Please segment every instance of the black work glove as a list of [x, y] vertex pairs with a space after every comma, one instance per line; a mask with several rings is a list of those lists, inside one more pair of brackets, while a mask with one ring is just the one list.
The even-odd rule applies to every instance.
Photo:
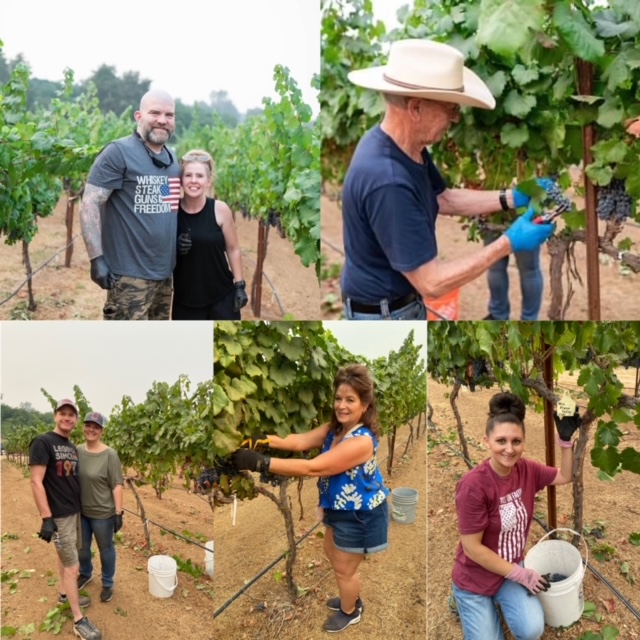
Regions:
[[53, 517], [47, 517], [42, 519], [42, 524], [40, 532], [38, 534], [39, 537], [49, 543], [51, 542], [54, 533], [58, 530], [55, 521]]
[[248, 302], [248, 297], [245, 290], [246, 285], [244, 280], [234, 283], [235, 290], [234, 299], [234, 312], [238, 311], [245, 306]]
[[123, 515], [121, 512], [120, 514], [116, 513], [115, 516], [114, 529], [114, 533], [116, 533], [122, 528], [123, 524]]
[[188, 233], [183, 233], [178, 235], [178, 251], [180, 255], [186, 255], [190, 251], [192, 244], [190, 233], [186, 232]]
[[269, 446], [269, 443], [267, 435], [263, 433], [259, 433], [244, 438], [239, 446], [254, 450]]
[[231, 461], [236, 470], [246, 470], [263, 472], [268, 472], [271, 459], [270, 457], [248, 449], [240, 449], [232, 454]]
[[114, 285], [117, 278], [111, 271], [103, 255], [100, 255], [91, 260], [91, 268], [90, 272], [92, 281], [99, 285], [103, 289], [111, 289]]
[[560, 418], [556, 412], [553, 414], [556, 427], [560, 439], [567, 442], [571, 441], [573, 433], [579, 428], [581, 420], [577, 407], [573, 416], [567, 416]]

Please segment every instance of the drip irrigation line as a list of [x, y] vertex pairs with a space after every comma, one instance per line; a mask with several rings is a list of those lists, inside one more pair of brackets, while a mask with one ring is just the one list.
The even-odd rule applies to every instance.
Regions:
[[58, 251], [45, 262], [41, 265], [34, 271], [21, 283], [15, 291], [6, 298], [0, 302], [0, 307], [14, 297], [40, 270], [46, 266], [58, 255], [65, 250], [74, 243], [75, 239], [79, 237], [81, 234], [76, 234], [67, 245]]
[[[214, 619], [236, 600], [256, 582], [263, 576], [289, 553], [288, 549], [284, 552], [268, 565], [264, 568], [250, 580], [237, 592], [215, 611], [213, 615]], [[316, 529], [316, 528], [323, 523], [319, 520], [310, 530], [298, 539], [295, 543], [296, 547]], [[380, 461], [379, 466], [388, 459], [389, 455]], [[404, 444], [406, 447], [406, 440]]]
[[[634, 608], [632, 604], [594, 567], [589, 562], [583, 561], [587, 568], [621, 601], [638, 620], [640, 620], [640, 612]], [[545, 531], [547, 533], [551, 530], [547, 524], [542, 519], [535, 515], [532, 517]], [[463, 454], [448, 443], [442, 441], [438, 444], [443, 444], [449, 448], [466, 461], [467, 460]], [[433, 427], [438, 431], [437, 427]]]
[[[152, 524], [177, 537], [182, 539], [191, 544], [198, 546], [206, 551], [208, 550], [205, 546], [200, 543], [190, 539], [167, 528], [162, 525], [151, 520], [146, 517], [145, 521]], [[140, 514], [135, 511], [132, 511], [123, 507], [123, 511], [127, 511], [127, 512], [140, 518]]]
[[[587, 561], [583, 561], [586, 567], [617, 597], [638, 620], [640, 620], [640, 612], [634, 608], [632, 604], [594, 567]], [[547, 534], [551, 530], [547, 524], [540, 518], [534, 515], [533, 516], [536, 521], [545, 531]]]
[[[265, 278], [272, 289], [272, 292], [277, 302], [281, 312], [284, 317], [285, 311], [277, 291], [273, 283], [263, 268], [262, 273], [263, 277]], [[244, 257], [249, 259], [255, 265], [258, 263], [250, 257], [243, 251], [242, 252]]]
[[339, 247], [328, 240], [327, 241], [326, 237], [322, 236], [321, 240], [323, 244], [325, 244], [341, 255], [344, 256], [345, 254], [343, 250], [339, 248]]

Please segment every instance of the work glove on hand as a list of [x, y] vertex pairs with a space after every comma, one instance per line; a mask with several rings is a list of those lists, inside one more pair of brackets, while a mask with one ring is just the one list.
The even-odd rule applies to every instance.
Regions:
[[39, 537], [49, 543], [51, 542], [54, 533], [58, 530], [55, 521], [53, 517], [42, 518], [42, 524], [40, 532], [38, 534]]
[[190, 251], [192, 244], [190, 233], [183, 233], [178, 235], [178, 251], [180, 255], [186, 255]]
[[581, 420], [578, 409], [577, 408], [572, 416], [565, 416], [560, 418], [558, 414], [554, 411], [553, 417], [560, 440], [566, 442], [570, 442], [575, 431], [579, 428]]
[[248, 449], [243, 449], [238, 450], [232, 454], [231, 459], [233, 466], [238, 470], [246, 470], [263, 472], [264, 471], [269, 471], [269, 468], [271, 459], [270, 457]]
[[91, 268], [90, 272], [92, 281], [99, 285], [103, 289], [111, 289], [115, 283], [116, 277], [111, 271], [103, 255], [100, 255], [91, 260]]
[[[530, 196], [520, 191], [516, 188], [512, 188], [512, 195], [514, 204], [514, 208], [528, 207], [531, 199]], [[555, 181], [550, 178], [537, 178], [535, 182], [547, 192], [555, 185]]]
[[517, 218], [505, 232], [505, 233], [511, 244], [513, 252], [530, 251], [537, 249], [543, 243], [553, 235], [556, 227], [555, 223], [545, 223], [537, 224], [533, 222], [535, 212], [533, 208], [529, 207], [523, 215]]
[[258, 433], [244, 438], [241, 443], [240, 447], [245, 447], [252, 450], [256, 450], [264, 447], [268, 447], [269, 445], [267, 434], [262, 433]]
[[248, 297], [245, 290], [246, 285], [244, 280], [234, 283], [235, 290], [234, 299], [234, 312], [238, 312], [242, 308], [248, 303]]
[[122, 528], [123, 524], [123, 513], [116, 513], [115, 516], [114, 529], [114, 533], [116, 533]]
[[542, 576], [533, 570], [522, 567], [514, 564], [514, 568], [506, 577], [506, 578], [522, 585], [532, 593], [536, 594], [542, 591], [547, 591], [551, 584]]

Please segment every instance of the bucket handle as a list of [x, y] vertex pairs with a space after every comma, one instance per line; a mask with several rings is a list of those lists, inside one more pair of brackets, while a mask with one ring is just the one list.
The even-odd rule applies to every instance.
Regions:
[[570, 532], [575, 535], [580, 537], [584, 545], [585, 549], [586, 558], [582, 565], [582, 573], [581, 580], [583, 579], [586, 572], [586, 568], [588, 564], [589, 550], [588, 546], [585, 539], [583, 535], [570, 528], [557, 528], [550, 531], [541, 538], [536, 545], [539, 544], [545, 540], [545, 538], [558, 531], [565, 531]]
[[[171, 595], [174, 592], [178, 585], [178, 581], [177, 572], [174, 576], [175, 584], [171, 587], [167, 588], [163, 586], [162, 588], [166, 589], [167, 591], [171, 591]], [[152, 572], [152, 574], [156, 580], [157, 582], [157, 577], [155, 573]]]

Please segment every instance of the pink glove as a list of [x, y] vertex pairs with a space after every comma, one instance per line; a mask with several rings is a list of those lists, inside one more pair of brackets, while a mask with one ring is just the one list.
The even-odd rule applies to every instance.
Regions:
[[535, 594], [541, 591], [547, 591], [550, 585], [550, 583], [543, 577], [532, 569], [528, 569], [514, 564], [514, 569], [505, 577], [524, 586], [531, 592]]

